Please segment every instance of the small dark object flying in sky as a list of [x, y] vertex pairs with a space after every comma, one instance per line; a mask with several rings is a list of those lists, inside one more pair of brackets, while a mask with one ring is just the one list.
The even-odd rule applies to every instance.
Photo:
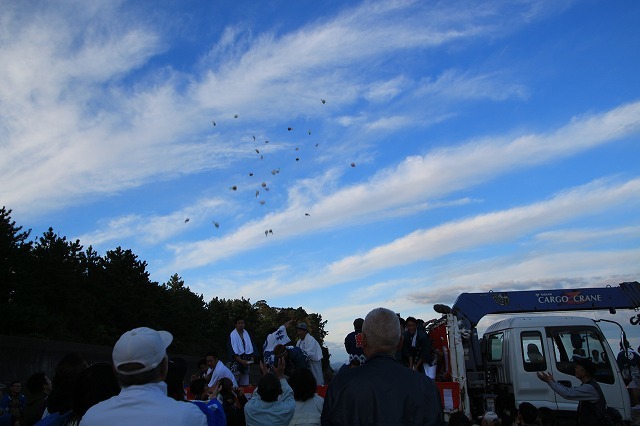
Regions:
[[310, 216], [310, 214], [309, 213], [305, 213], [305, 216]]
[[256, 137], [254, 136], [252, 136], [255, 143], [256, 140]]
[[356, 166], [355, 162], [352, 162], [351, 165], [351, 167], [356, 167]]
[[219, 228], [220, 224], [219, 223], [214, 221], [213, 223], [216, 228]]
[[190, 218], [186, 218], [184, 222], [185, 223], [189, 222], [190, 220]]
[[251, 172], [249, 172], [249, 176], [253, 176], [254, 174]]
[[234, 118], [238, 118], [238, 114], [236, 114], [235, 113]]
[[298, 161], [301, 159], [298, 157], [297, 156], [295, 160]]
[[256, 190], [255, 193], [255, 194], [256, 199], [259, 195], [259, 190]]
[[255, 149], [255, 152], [259, 154], [261, 152], [257, 149]]
[[229, 188], [234, 191], [238, 190], [237, 189], [237, 186], [235, 185], [234, 185]]
[[292, 131], [294, 129], [292, 127], [288, 127], [287, 129], [288, 131]]
[[326, 102], [326, 100], [325, 99], [321, 99], [322, 104], [325, 104]]
[[260, 200], [260, 205], [264, 205], [265, 204], [265, 200]]
[[212, 123], [214, 127], [216, 126], [216, 122], [212, 120]]
[[266, 182], [262, 182], [261, 186], [264, 187], [268, 186], [267, 185]]

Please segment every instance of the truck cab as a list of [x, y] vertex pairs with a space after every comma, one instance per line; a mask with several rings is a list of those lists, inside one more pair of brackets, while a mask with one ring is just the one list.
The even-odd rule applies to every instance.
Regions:
[[618, 409], [624, 419], [631, 419], [629, 396], [616, 363], [616, 358], [601, 330], [593, 320], [583, 317], [538, 315], [513, 317], [497, 322], [486, 329], [481, 343], [486, 385], [484, 392], [489, 395], [495, 395], [495, 409], [498, 413], [505, 409], [512, 411], [523, 402], [529, 402], [539, 408], [546, 407], [556, 412], [556, 417], [575, 417], [578, 402], [560, 397], [545, 383], [538, 379], [536, 373], [540, 371], [551, 372], [556, 381], [567, 386], [578, 386], [581, 382], [574, 377], [574, 359], [578, 357], [591, 358], [598, 366], [594, 379], [598, 381], [605, 396], [608, 406]]
[[[427, 328], [441, 370], [436, 377], [446, 415], [462, 410], [471, 418], [478, 418], [486, 411], [501, 412], [506, 409], [512, 413], [523, 402], [529, 402], [539, 408], [550, 408], [560, 417], [569, 416], [574, 424], [578, 402], [560, 397], [535, 374], [545, 370], [551, 373], [556, 381], [567, 386], [577, 386], [581, 384], [574, 374], [574, 360], [578, 357], [589, 358], [598, 365], [594, 378], [599, 382], [609, 407], [616, 408], [624, 420], [631, 421], [631, 411], [629, 395], [616, 362], [616, 358], [596, 321], [585, 317], [559, 316], [559, 312], [604, 310], [614, 315], [618, 309], [640, 310], [640, 282], [622, 282], [617, 286], [564, 289], [461, 293], [452, 306], [436, 304], [433, 309], [442, 315], [439, 319], [431, 320]], [[479, 339], [477, 325], [484, 316], [494, 314], [513, 315], [488, 327]], [[621, 338], [626, 340], [621, 326]]]

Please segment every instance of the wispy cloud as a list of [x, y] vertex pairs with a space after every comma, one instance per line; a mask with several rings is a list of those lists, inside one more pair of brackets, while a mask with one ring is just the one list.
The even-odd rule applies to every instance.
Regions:
[[139, 214], [133, 214], [106, 220], [104, 228], [76, 237], [84, 243], [96, 246], [133, 237], [145, 244], [156, 244], [174, 236], [184, 233], [186, 229], [201, 226], [205, 226], [212, 230], [215, 226], [215, 215], [230, 206], [222, 199], [205, 199], [195, 204], [173, 212], [167, 215], [157, 215], [143, 216]]
[[[411, 206], [431, 201], [436, 201], [461, 189], [473, 186], [520, 167], [531, 166], [571, 155], [602, 144], [611, 143], [626, 136], [640, 132], [640, 102], [617, 108], [606, 113], [574, 119], [571, 123], [548, 135], [533, 135], [521, 136], [511, 140], [487, 140], [469, 143], [452, 149], [439, 150], [424, 156], [409, 157], [395, 167], [384, 170], [373, 176], [367, 183], [355, 185], [303, 200], [299, 200], [287, 208], [246, 225], [237, 232], [222, 239], [213, 238], [194, 243], [175, 245], [176, 259], [174, 268], [183, 269], [205, 265], [264, 243], [260, 238], [261, 230], [272, 228], [281, 228], [280, 239], [326, 229], [342, 227], [368, 220], [380, 220], [402, 209], [409, 211]], [[304, 212], [311, 212], [317, 219], [310, 223], [304, 220]], [[403, 245], [417, 237], [411, 235], [396, 244]], [[314, 185], [314, 194], [323, 189], [317, 181]], [[393, 252], [402, 257], [393, 245], [388, 251]], [[607, 195], [597, 190], [599, 198]], [[602, 208], [594, 204], [595, 209]]]
[[623, 241], [631, 239], [638, 239], [640, 236], [640, 226], [630, 226], [608, 229], [570, 229], [542, 232], [535, 236], [536, 240], [558, 244], [592, 243], [601, 242], [605, 240], [610, 240]]
[[[242, 110], [247, 119], [262, 123], [284, 115], [310, 114], [321, 118], [325, 113], [311, 109], [320, 93], [331, 98], [333, 106], [348, 105], [360, 96], [375, 102], [395, 95], [403, 84], [403, 78], [393, 78], [382, 84], [376, 73], [354, 80], [353, 72], [337, 72], [343, 64], [370, 66], [379, 58], [411, 49], [430, 49], [456, 40], [503, 35], [509, 32], [495, 12], [508, 6], [499, 4], [471, 13], [457, 6], [441, 4], [425, 9], [410, 1], [369, 2], [282, 36], [267, 32], [245, 38], [247, 33], [238, 25], [229, 27], [214, 47], [203, 50], [203, 59], [193, 71], [178, 72], [169, 66], [151, 72], [146, 66], [170, 48], [170, 36], [160, 24], [152, 25], [147, 18], [125, 11], [118, 2], [70, 3], [64, 7], [22, 8], [17, 6], [2, 8], [5, 25], [0, 46], [0, 60], [5, 65], [0, 72], [0, 127], [4, 134], [0, 148], [0, 167], [7, 172], [0, 187], [3, 202], [32, 215], [78, 202], [84, 199], [112, 193], [170, 177], [226, 167], [243, 158], [241, 151], [233, 148], [231, 133], [217, 144], [203, 143], [211, 115], [231, 121], [232, 111]], [[364, 122], [371, 128], [388, 129], [403, 125], [407, 119], [383, 113]], [[456, 85], [472, 93], [480, 93], [474, 87], [486, 85], [486, 78], [467, 75], [456, 79]], [[486, 89], [480, 96], [494, 97]]]
[[[297, 275], [289, 273], [288, 278], [291, 282], [282, 282], [277, 279], [267, 282], [263, 280], [254, 282], [248, 281], [233, 291], [248, 295], [269, 292], [272, 297], [295, 294], [355, 281], [384, 270], [429, 261], [456, 252], [461, 252], [513, 240], [548, 227], [561, 224], [584, 215], [615, 208], [622, 204], [636, 203], [640, 198], [640, 180], [636, 179], [624, 183], [607, 185], [601, 182], [596, 182], [563, 192], [548, 200], [520, 207], [480, 215], [466, 219], [454, 221], [428, 229], [415, 231], [388, 244], [376, 247], [363, 254], [348, 256], [312, 273]], [[574, 254], [575, 262], [557, 263], [559, 270], [567, 272], [567, 263], [583, 269], [584, 275], [589, 276], [588, 271], [610, 270], [610, 275], [616, 274], [614, 265], [632, 260], [637, 263], [638, 251], [632, 250], [625, 255], [615, 252], [608, 257], [611, 262], [604, 268], [605, 264], [590, 261], [587, 256]], [[494, 276], [523, 276], [513, 274], [527, 267], [531, 274], [541, 270], [539, 257], [530, 262], [521, 264], [520, 270]], [[476, 276], [464, 282], [482, 283]], [[553, 277], [554, 271], [546, 264], [546, 272]], [[550, 261], [561, 257], [548, 255]], [[575, 270], [575, 276], [582, 276]], [[605, 259], [604, 254], [598, 258]], [[496, 277], [490, 282], [495, 283]]]
[[587, 212], [592, 213], [609, 209], [615, 205], [632, 202], [640, 199], [640, 180], [632, 180], [616, 186], [605, 185], [598, 182], [565, 192], [547, 201], [499, 212], [486, 214], [442, 225], [432, 229], [416, 231], [387, 245], [375, 248], [363, 255], [352, 256], [335, 263], [330, 267], [330, 275], [337, 277], [361, 276], [382, 269], [416, 262], [490, 243], [495, 243], [520, 237], [538, 229], [563, 222]]

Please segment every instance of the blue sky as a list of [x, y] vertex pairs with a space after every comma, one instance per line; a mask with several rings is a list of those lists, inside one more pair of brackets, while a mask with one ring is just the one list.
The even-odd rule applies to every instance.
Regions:
[[[327, 318], [327, 342], [336, 362], [344, 359], [342, 341], [355, 318], [380, 305], [425, 319], [433, 317], [433, 303], [453, 303], [460, 292], [599, 286], [640, 279], [640, 1], [366, 1], [362, 2], [224, 1], [110, 1], [0, 2], [0, 199], [19, 224], [39, 235], [49, 227], [102, 253], [121, 245], [148, 262], [152, 279], [162, 283], [177, 272], [192, 290], [210, 297], [264, 299], [272, 306], [301, 307]], [[626, 326], [634, 345], [640, 344], [640, 332]], [[632, 312], [617, 314], [626, 325]]]

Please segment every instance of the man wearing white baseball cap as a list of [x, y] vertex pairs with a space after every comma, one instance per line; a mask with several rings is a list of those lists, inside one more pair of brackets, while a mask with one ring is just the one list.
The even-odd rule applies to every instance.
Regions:
[[89, 409], [82, 418], [81, 425], [91, 426], [96, 425], [152, 424], [156, 426], [169, 425], [207, 425], [207, 418], [197, 406], [190, 403], [177, 401], [167, 396], [167, 387], [164, 381], [168, 370], [168, 360], [166, 350], [173, 340], [173, 336], [168, 332], [155, 330], [145, 327], [140, 327], [124, 333], [116, 343], [113, 349], [112, 355], [114, 366], [121, 388], [120, 394], [98, 404]]

